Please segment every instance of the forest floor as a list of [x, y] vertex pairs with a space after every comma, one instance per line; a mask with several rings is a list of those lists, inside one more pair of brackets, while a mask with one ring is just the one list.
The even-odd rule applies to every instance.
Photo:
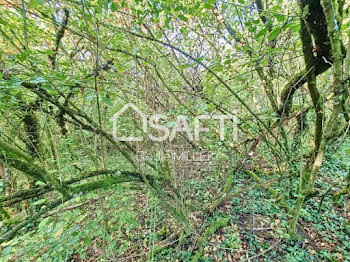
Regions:
[[[203, 235], [195, 234], [187, 235], [161, 207], [157, 201], [139, 188], [132, 190], [131, 185], [116, 186], [105, 190], [78, 197], [68, 202], [56, 212], [49, 213], [39, 224], [31, 225], [23, 235], [3, 244], [0, 261], [177, 261], [193, 261], [196, 254], [201, 252], [199, 261], [350, 261], [350, 205], [349, 196], [342, 197], [335, 205], [330, 194], [339, 190], [348, 171], [344, 161], [349, 161], [344, 149], [328, 153], [327, 159], [320, 173], [321, 177], [316, 186], [320, 194], [305, 203], [299, 222], [298, 233], [305, 240], [301, 241], [291, 240], [286, 230], [289, 217], [278, 205], [265, 188], [254, 187], [250, 178], [244, 173], [238, 174], [234, 179], [233, 193], [243, 187], [251, 187], [248, 191], [223, 203], [211, 214], [204, 217], [195, 212], [190, 215], [192, 224], [196, 226], [196, 232], [203, 233], [204, 229], [216, 223], [224, 222], [216, 227], [200, 241]], [[203, 176], [201, 181], [193, 178], [193, 197], [204, 203], [211, 200], [212, 178]], [[289, 187], [287, 179], [278, 185], [281, 190]], [[44, 203], [39, 202], [38, 207]]]

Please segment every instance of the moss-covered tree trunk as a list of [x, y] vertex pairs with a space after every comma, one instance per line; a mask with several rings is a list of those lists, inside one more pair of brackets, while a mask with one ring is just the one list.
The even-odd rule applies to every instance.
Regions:
[[[333, 107], [325, 128], [323, 135], [320, 133], [321, 138], [316, 137], [315, 139], [319, 139], [319, 147], [313, 163], [310, 172], [303, 176], [308, 179], [306, 183], [300, 181], [300, 189], [297, 200], [292, 219], [290, 223], [289, 230], [290, 235], [296, 236], [296, 226], [300, 213], [301, 209], [306, 197], [313, 191], [315, 181], [320, 167], [321, 167], [327, 147], [332, 138], [337, 134], [341, 125], [341, 115], [343, 111], [343, 97], [346, 91], [343, 84], [343, 69], [342, 52], [340, 36], [340, 22], [337, 2], [332, 0], [321, 0], [321, 2], [325, 16], [328, 34], [330, 40], [333, 64]], [[303, 28], [302, 29], [302, 40], [305, 48], [309, 44], [310, 38], [309, 40]], [[308, 67], [310, 57], [306, 50], [304, 50], [304, 56]], [[309, 76], [311, 87], [314, 88], [315, 80], [310, 78]], [[310, 92], [311, 96], [316, 96], [311, 89]], [[315, 144], [315, 149], [317, 149], [318, 144]], [[316, 122], [316, 132], [318, 127]]]

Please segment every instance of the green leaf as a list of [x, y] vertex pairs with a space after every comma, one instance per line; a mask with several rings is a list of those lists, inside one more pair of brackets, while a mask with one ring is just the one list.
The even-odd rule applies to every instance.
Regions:
[[36, 180], [35, 185], [42, 186], [44, 186], [46, 184], [41, 181], [37, 181]]
[[282, 22], [287, 18], [285, 17], [287, 16], [278, 14], [277, 16], [276, 14], [276, 18], [278, 22]]
[[46, 199], [41, 199], [36, 201], [32, 204], [35, 206], [35, 205], [39, 205], [45, 203]]
[[111, 5], [111, 11], [114, 12], [118, 10], [118, 4], [116, 2], [112, 2]]
[[10, 254], [12, 250], [12, 247], [10, 246], [8, 246], [3, 250], [2, 255], [2, 256], [6, 256]]
[[215, 109], [216, 108], [215, 104], [211, 103], [209, 103], [208, 106], [208, 111], [211, 111]]
[[42, 83], [47, 81], [41, 76], [40, 77], [36, 77], [32, 78], [29, 82], [34, 83], [32, 84], [37, 84]]
[[93, 100], [96, 96], [93, 94], [94, 95], [90, 95], [86, 96], [85, 100], [89, 102]]
[[253, 33], [257, 31], [257, 27], [255, 26], [250, 26], [249, 28], [249, 32], [252, 32]]
[[48, 91], [57, 91], [49, 85], [48, 84], [44, 84], [43, 86], [42, 84], [42, 88]]
[[276, 27], [268, 36], [267, 39], [270, 41], [274, 40], [279, 34], [281, 32], [281, 28], [280, 27]]
[[102, 97], [102, 101], [108, 105], [111, 106], [113, 106], [113, 104], [110, 99], [106, 97]]
[[185, 28], [181, 28], [180, 31], [182, 34], [187, 35], [188, 35], [189, 31], [189, 29], [184, 27]]
[[194, 15], [192, 14], [195, 14], [200, 8], [201, 4], [202, 3], [198, 2], [188, 10], [188, 14]]
[[5, 19], [4, 21], [0, 16], [0, 24], [6, 25]]
[[210, 10], [213, 9], [213, 5], [209, 4], [210, 3], [205, 3], [204, 6], [205, 8]]
[[50, 55], [54, 54], [54, 51], [50, 49], [48, 50], [42, 50], [44, 51], [39, 50], [37, 51], [41, 54], [48, 55]]
[[137, 53], [139, 48], [138, 47], [134, 47], [132, 51], [132, 54], [135, 55], [137, 54], [135, 53]]
[[300, 24], [295, 24], [291, 26], [290, 27], [291, 32], [299, 32], [300, 28]]
[[188, 18], [183, 15], [184, 14], [179, 14], [178, 17], [180, 19], [183, 21], [188, 22]]
[[47, 217], [45, 218], [39, 223], [38, 227], [39, 231], [44, 231], [49, 224], [51, 223], [52, 219], [51, 217]]
[[20, 61], [22, 62], [25, 61], [28, 55], [28, 53], [24, 51], [24, 52], [21, 53], [16, 55], [16, 58]]
[[153, 53], [152, 49], [148, 47], [146, 47], [143, 51], [145, 54], [150, 55]]
[[7, 81], [6, 82], [7, 85], [12, 88], [16, 88], [20, 86], [21, 86], [22, 82], [20, 79], [16, 78], [12, 78]]
[[277, 12], [279, 12], [283, 11], [282, 7], [279, 5], [277, 5], [273, 7], [272, 6], [271, 11]]
[[35, 8], [39, 7], [39, 6], [44, 4], [46, 1], [47, 0], [30, 0], [28, 6], [30, 8]]
[[256, 34], [256, 38], [259, 38], [263, 36], [267, 33], [268, 29], [267, 27], [262, 28], [264, 29], [258, 30], [260, 31]]
[[347, 155], [349, 155], [350, 157], [350, 149], [349, 147], [346, 151]]
[[37, 0], [30, 0], [28, 6], [30, 8], [36, 8], [39, 4]]

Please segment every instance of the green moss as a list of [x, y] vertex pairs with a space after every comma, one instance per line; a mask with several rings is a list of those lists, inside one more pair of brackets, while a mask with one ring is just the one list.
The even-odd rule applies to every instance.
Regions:
[[207, 238], [214, 234], [219, 228], [227, 226], [229, 219], [228, 217], [223, 217], [225, 218], [220, 218], [216, 220], [211, 224], [209, 226], [204, 232], [199, 239], [198, 242], [199, 249], [198, 250], [195, 254], [191, 261], [193, 262], [197, 262], [202, 255], [203, 251]]

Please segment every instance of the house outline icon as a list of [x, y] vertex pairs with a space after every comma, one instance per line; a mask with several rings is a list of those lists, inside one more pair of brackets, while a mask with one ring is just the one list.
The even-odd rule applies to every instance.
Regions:
[[113, 124], [113, 138], [117, 141], [126, 141], [130, 142], [135, 141], [143, 141], [143, 137], [118, 137], [117, 133], [118, 127], [117, 121], [120, 116], [126, 111], [130, 108], [132, 109], [141, 117], [142, 121], [142, 129], [143, 133], [147, 133], [147, 117], [137, 106], [132, 103], [126, 103], [120, 110], [114, 114], [111, 120]]

